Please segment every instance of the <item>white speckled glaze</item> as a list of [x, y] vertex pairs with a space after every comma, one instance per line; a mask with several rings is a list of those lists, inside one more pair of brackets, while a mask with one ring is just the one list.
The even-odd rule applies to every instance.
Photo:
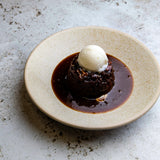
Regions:
[[[37, 106], [45, 113], [50, 117], [64, 124], [83, 129], [109, 129], [118, 127], [131, 122], [135, 120], [140, 117], [149, 110], [156, 101], [159, 95], [160, 91], [160, 72], [159, 65], [151, 52], [140, 42], [134, 38], [124, 33], [111, 29], [104, 27], [88, 26], [90, 27], [78, 27], [69, 29], [56, 33], [40, 43], [33, 51], [30, 56], [26, 64], [25, 71], [25, 82], [27, 90], [30, 96]], [[62, 104], [56, 97], [52, 89], [51, 84], [51, 78], [53, 71], [56, 66], [62, 59], [71, 54], [80, 51], [85, 45], [93, 44], [101, 46], [106, 52], [120, 59], [128, 66], [132, 73], [134, 81], [134, 84], [132, 93], [128, 100], [121, 106], [111, 111], [103, 113], [96, 114], [84, 113], [77, 111], [71, 109]]]

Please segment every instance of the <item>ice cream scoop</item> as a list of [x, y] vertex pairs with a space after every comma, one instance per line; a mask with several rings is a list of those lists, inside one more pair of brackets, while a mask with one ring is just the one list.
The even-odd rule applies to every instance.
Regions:
[[97, 72], [101, 72], [105, 70], [107, 68], [108, 64], [108, 59], [106, 54], [104, 50], [100, 47], [96, 45], [89, 45], [85, 47], [81, 50], [81, 51], [78, 57], [78, 61], [79, 65], [87, 70]]

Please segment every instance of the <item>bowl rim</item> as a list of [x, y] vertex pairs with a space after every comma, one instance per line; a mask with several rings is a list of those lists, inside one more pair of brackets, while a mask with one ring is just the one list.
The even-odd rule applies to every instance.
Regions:
[[97, 130], [112, 129], [120, 127], [130, 123], [138, 119], [150, 110], [156, 102], [160, 94], [160, 81], [159, 83], [157, 91], [154, 95], [151, 102], [146, 105], [146, 107], [137, 114], [131, 118], [125, 121], [126, 122], [121, 122], [115, 125], [113, 125], [105, 127], [88, 127], [76, 125], [73, 123], [68, 123], [62, 120], [56, 118], [51, 114], [50, 114], [43, 109], [44, 108], [39, 105], [38, 105], [32, 96], [32, 95], [28, 87], [28, 86], [26, 78], [28, 64], [29, 60], [33, 54], [34, 52], [43, 42], [52, 37], [67, 31], [83, 29], [100, 29], [107, 30], [109, 31], [118, 33], [133, 40], [143, 47], [152, 58], [159, 72], [158, 71], [158, 76], [160, 79], [160, 67], [159, 63], [152, 52], [140, 41], [127, 33], [114, 29], [102, 26], [77, 26], [79, 27], [74, 27], [65, 29], [61, 31], [55, 33], [49, 36], [43, 40], [33, 49], [28, 57], [25, 65], [24, 74], [24, 80], [26, 89], [31, 99], [38, 108], [49, 117], [61, 123], [71, 127], [80, 129], [89, 130]]

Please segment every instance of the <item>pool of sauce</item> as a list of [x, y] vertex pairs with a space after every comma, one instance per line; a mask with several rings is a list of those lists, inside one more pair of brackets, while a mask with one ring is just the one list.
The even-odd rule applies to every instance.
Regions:
[[113, 87], [110, 92], [107, 93], [107, 96], [105, 100], [100, 102], [95, 99], [89, 99], [72, 95], [67, 84], [67, 74], [70, 64], [75, 55], [80, 53], [76, 53], [67, 57], [60, 62], [56, 67], [53, 73], [51, 81], [52, 87], [55, 94], [60, 101], [66, 106], [78, 111], [90, 113], [99, 113], [104, 112], [115, 109], [126, 101], [130, 95], [132, 91], [133, 85], [133, 79], [132, 75], [130, 71], [125, 64], [118, 59], [110, 55], [107, 55], [109, 60], [113, 63], [112, 64], [114, 71], [115, 79], [115, 83]]

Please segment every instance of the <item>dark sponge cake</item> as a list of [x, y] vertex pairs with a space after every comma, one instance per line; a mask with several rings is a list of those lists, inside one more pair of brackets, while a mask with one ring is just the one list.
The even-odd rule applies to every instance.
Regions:
[[105, 71], [99, 72], [87, 71], [79, 65], [77, 61], [78, 57], [78, 55], [74, 57], [71, 63], [70, 67], [68, 71], [67, 79], [68, 83], [68, 87], [70, 88], [71, 92], [78, 96], [90, 98], [97, 98], [107, 93], [111, 90], [114, 85], [114, 71], [113, 69], [110, 61], [108, 62], [108, 66]]

